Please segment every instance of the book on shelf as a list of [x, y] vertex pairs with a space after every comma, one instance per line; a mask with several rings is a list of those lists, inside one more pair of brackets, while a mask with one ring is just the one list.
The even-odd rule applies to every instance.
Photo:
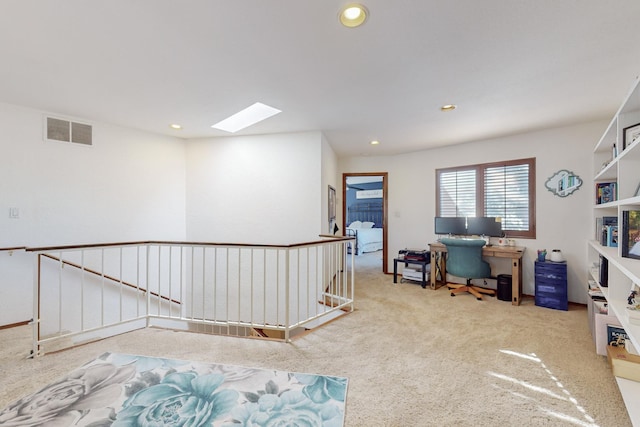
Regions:
[[590, 290], [589, 289], [588, 294], [592, 300], [597, 301], [606, 301], [606, 299], [602, 291], [600, 290]]
[[605, 256], [599, 255], [599, 279], [600, 279], [599, 283], [601, 287], [608, 287], [608, 260]]
[[611, 341], [612, 332], [609, 330], [609, 326], [612, 326], [622, 328], [622, 325], [614, 314], [604, 314], [596, 312], [594, 318], [594, 334], [596, 341], [596, 353], [603, 356], [607, 356], [607, 347]]
[[607, 239], [607, 243], [606, 246], [613, 247], [617, 247], [618, 245], [618, 226], [606, 226]]
[[607, 324], [607, 335], [608, 343], [611, 344], [617, 342], [619, 338], [623, 340], [629, 340], [629, 337], [623, 327], [618, 325], [611, 324]]
[[602, 182], [600, 183], [596, 183], [596, 204], [600, 204], [612, 202], [617, 200], [617, 182]]
[[[606, 298], [604, 294], [595, 280], [588, 280], [588, 294], [594, 302], [604, 302], [606, 307]], [[605, 312], [606, 314], [606, 309]]]
[[607, 239], [606, 226], [618, 226], [618, 216], [604, 216], [596, 218], [595, 240], [599, 242], [601, 245], [606, 246], [607, 244]]
[[594, 305], [596, 313], [606, 315], [608, 314], [608, 305], [606, 301], [594, 301]]

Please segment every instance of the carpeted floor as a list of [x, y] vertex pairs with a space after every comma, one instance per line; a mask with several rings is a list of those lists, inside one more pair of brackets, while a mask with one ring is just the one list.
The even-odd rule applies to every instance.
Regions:
[[631, 425], [615, 381], [604, 357], [596, 355], [587, 323], [586, 308], [571, 305], [567, 312], [536, 307], [532, 298], [524, 298], [520, 307], [488, 296], [482, 303], [469, 295], [450, 297], [445, 288], [434, 291], [412, 283], [392, 284], [392, 277], [381, 273], [380, 253], [358, 256], [356, 280], [356, 311], [289, 343], [212, 336], [155, 329], [142, 330], [32, 360], [25, 359], [30, 347], [30, 329], [26, 327], [0, 331], [0, 409], [105, 352], [115, 352], [299, 372], [311, 372], [350, 378], [345, 420], [345, 426], [582, 426], [622, 427]]

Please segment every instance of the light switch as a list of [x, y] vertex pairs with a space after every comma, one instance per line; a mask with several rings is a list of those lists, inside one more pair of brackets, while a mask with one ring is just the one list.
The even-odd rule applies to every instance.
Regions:
[[15, 207], [11, 207], [9, 210], [9, 217], [14, 219], [18, 219], [19, 217], [19, 208]]

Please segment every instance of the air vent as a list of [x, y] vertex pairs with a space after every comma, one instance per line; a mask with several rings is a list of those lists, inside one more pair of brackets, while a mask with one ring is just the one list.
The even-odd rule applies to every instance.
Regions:
[[51, 141], [68, 142], [90, 146], [92, 145], [92, 126], [87, 124], [79, 123], [57, 118], [50, 117], [46, 117], [46, 139]]

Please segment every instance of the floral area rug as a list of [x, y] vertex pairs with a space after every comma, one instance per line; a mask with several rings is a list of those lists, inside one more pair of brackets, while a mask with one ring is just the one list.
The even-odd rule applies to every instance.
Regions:
[[348, 378], [258, 369], [111, 353], [105, 354], [35, 393], [19, 400], [0, 412], [0, 426], [88, 426], [92, 427], [149, 426], [221, 426], [228, 427], [251, 426], [343, 426]]

